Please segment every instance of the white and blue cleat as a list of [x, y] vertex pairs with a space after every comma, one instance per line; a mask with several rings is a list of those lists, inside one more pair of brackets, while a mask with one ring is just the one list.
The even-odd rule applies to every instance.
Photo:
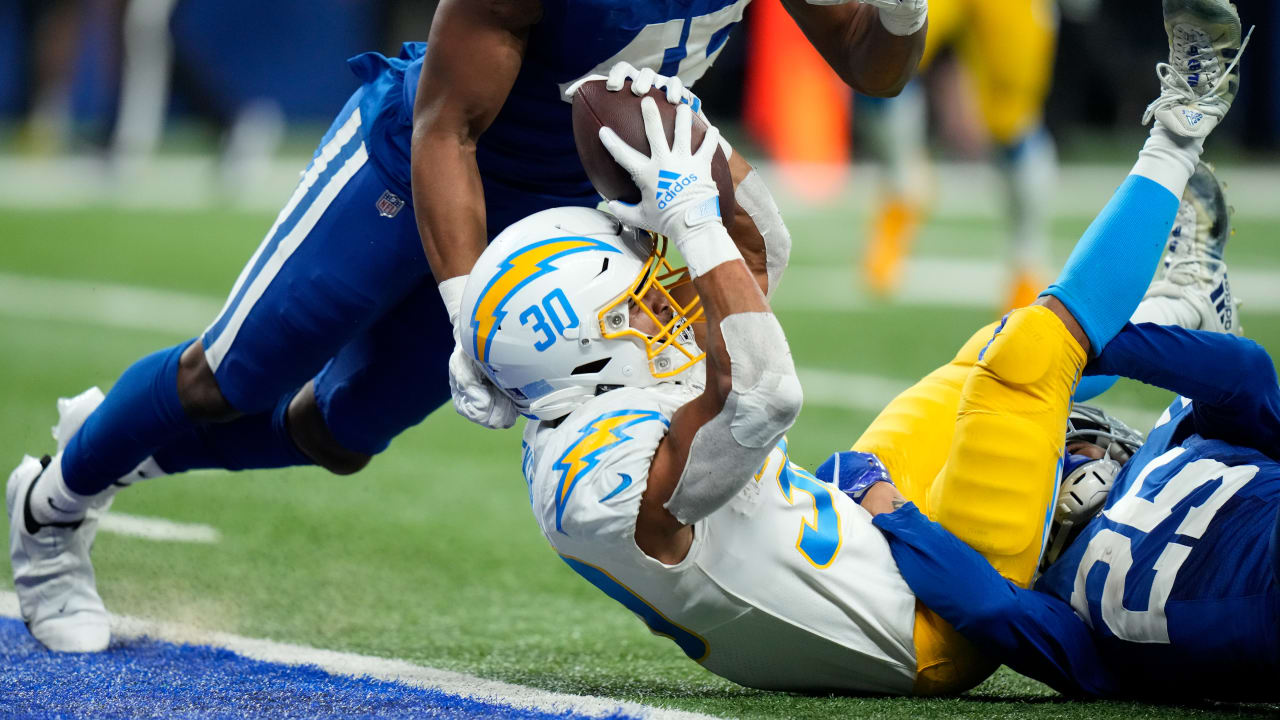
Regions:
[[[10, 555], [15, 587], [23, 619], [32, 635], [49, 649], [58, 652], [96, 652], [106, 649], [110, 639], [108, 615], [97, 590], [90, 554], [100, 518], [110, 504], [114, 492], [106, 492], [95, 499], [83, 518], [73, 522], [39, 524], [31, 513], [29, 503], [35, 484], [54, 460], [46, 456], [41, 459], [25, 456], [9, 477], [6, 488], [6, 501], [10, 525]], [[74, 434], [103, 399], [103, 393], [95, 387], [73, 398], [58, 400], [59, 423], [52, 430], [59, 454]]]
[[1239, 89], [1239, 57], [1248, 41], [1248, 36], [1242, 37], [1242, 26], [1235, 6], [1227, 0], [1163, 0], [1164, 23], [1170, 47], [1168, 62], [1157, 64], [1157, 73], [1162, 85], [1161, 95], [1147, 109], [1142, 122], [1147, 125], [1153, 117], [1181, 137], [1204, 138], [1224, 119]]
[[1147, 291], [1146, 298], [1162, 297], [1182, 300], [1195, 310], [1199, 317], [1197, 329], [1238, 335], [1242, 333], [1238, 311], [1239, 303], [1232, 295], [1224, 256], [1225, 246], [1231, 234], [1230, 212], [1221, 183], [1207, 164], [1201, 161], [1188, 182], [1155, 280]]

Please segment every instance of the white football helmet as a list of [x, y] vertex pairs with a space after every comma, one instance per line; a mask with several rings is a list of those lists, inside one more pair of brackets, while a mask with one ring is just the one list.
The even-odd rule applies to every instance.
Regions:
[[1070, 411], [1066, 440], [1068, 448], [1075, 442], [1089, 442], [1105, 450], [1104, 457], [1096, 459], [1082, 455], [1067, 454], [1064, 460], [1063, 475], [1050, 529], [1046, 550], [1042, 558], [1042, 569], [1056, 561], [1087, 523], [1104, 505], [1114, 481], [1127, 461], [1144, 443], [1143, 435], [1096, 406], [1075, 403]]
[[[666, 239], [623, 226], [610, 214], [580, 207], [562, 207], [538, 212], [508, 227], [486, 249], [471, 272], [463, 295], [460, 342], [524, 415], [545, 421], [562, 417], [601, 392], [621, 386], [644, 387], [664, 381], [687, 382], [693, 377], [687, 372], [704, 357], [694, 340], [691, 324], [702, 317], [702, 309], [685, 270], [674, 270], [665, 257]], [[630, 327], [632, 308], [647, 314], [661, 330], [653, 336]], [[659, 318], [651, 309], [656, 293], [671, 310], [670, 317]]]

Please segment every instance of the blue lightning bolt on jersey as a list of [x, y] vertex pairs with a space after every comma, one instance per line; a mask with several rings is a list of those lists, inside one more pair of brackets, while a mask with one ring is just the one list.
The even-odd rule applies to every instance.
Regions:
[[1280, 491], [1280, 395], [1272, 360], [1257, 343], [1231, 336], [1150, 325], [1128, 326], [1104, 351], [1089, 371], [1131, 377], [1181, 393], [1116, 480], [1105, 507], [1029, 592], [1000, 579], [982, 558], [917, 512], [882, 516], [875, 523], [887, 533], [903, 576], [922, 601], [1008, 665], [1066, 692], [1102, 695], [1266, 700], [1280, 699], [1280, 593], [1276, 536]]
[[[479, 141], [476, 154], [487, 201], [491, 235], [528, 214], [552, 207], [570, 205], [594, 206], [599, 200], [579, 161], [572, 134], [569, 104], [562, 95], [566, 86], [589, 74], [604, 74], [620, 60], [667, 75], [678, 75], [688, 87], [704, 74], [721, 51], [733, 27], [741, 20], [748, 0], [543, 0], [543, 19], [531, 30], [523, 64], [504, 106]], [[365, 137], [373, 163], [391, 189], [409, 198], [410, 123], [426, 43], [406, 43], [397, 59], [370, 52], [351, 59], [350, 66], [365, 84], [359, 103], [365, 122]]]

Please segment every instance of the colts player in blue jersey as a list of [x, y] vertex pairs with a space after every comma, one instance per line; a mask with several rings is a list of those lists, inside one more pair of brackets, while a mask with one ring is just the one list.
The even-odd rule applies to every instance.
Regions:
[[1066, 541], [1051, 541], [1047, 567], [1031, 590], [1014, 585], [952, 533], [905, 503], [873, 520], [887, 538], [902, 576], [921, 600], [994, 659], [1069, 695], [1185, 700], [1276, 701], [1280, 693], [1280, 522], [1280, 389], [1272, 359], [1260, 345], [1240, 337], [1221, 252], [1230, 233], [1227, 202], [1213, 173], [1201, 164], [1186, 188], [1163, 272], [1144, 303], [1156, 306], [1144, 322], [1129, 323], [1084, 367], [1086, 376], [1123, 375], [1178, 394], [1144, 441], [1104, 413], [1072, 414], [1059, 508], [1072, 512], [1072, 527], [1058, 529]]
[[[1191, 255], [1179, 246], [1186, 238], [1172, 237], [1169, 251], [1200, 276], [1199, 300], [1156, 293], [1147, 300], [1167, 306], [1166, 320], [1188, 323], [1191, 328], [1153, 323], [1128, 324], [1084, 370], [1091, 375], [1118, 373], [1178, 394], [1143, 442], [1109, 416], [1093, 414], [1086, 429], [1072, 425], [1067, 446], [1079, 468], [1063, 480], [1061, 507], [1085, 505], [1062, 552], [1051, 542], [1052, 560], [1032, 590], [1017, 588], [996, 574], [987, 562], [945, 530], [907, 506], [874, 520], [887, 537], [904, 578], [920, 598], [992, 657], [1067, 694], [1181, 700], [1276, 701], [1280, 696], [1275, 679], [1280, 670], [1280, 551], [1277, 545], [1280, 512], [1280, 391], [1272, 359], [1260, 345], [1238, 336], [1238, 324], [1223, 329], [1222, 312], [1232, 310], [1221, 251], [1230, 232], [1227, 206], [1217, 180], [1202, 166], [1188, 186], [1179, 222], [1197, 229]], [[1068, 496], [1073, 478], [1092, 475], [1093, 508], [1085, 495]]]
[[[490, 427], [509, 427], [517, 417], [513, 407], [453, 345], [464, 279], [490, 237], [518, 218], [552, 206], [594, 206], [599, 201], [577, 158], [563, 89], [624, 59], [640, 69], [631, 88], [638, 93], [657, 83], [677, 99], [714, 61], [750, 0], [442, 0], [435, 15], [428, 44], [407, 44], [398, 59], [367, 53], [349, 62], [364, 83], [338, 115], [275, 223], [239, 276], [221, 313], [200, 336], [143, 358], [126, 370], [105, 398], [95, 389], [59, 404], [58, 452], [42, 461], [27, 457], [11, 476], [7, 492], [15, 586], [31, 633], [52, 650], [95, 651], [108, 645], [107, 619], [88, 556], [97, 521], [117, 488], [140, 478], [201, 468], [248, 469], [314, 464], [340, 474], [359, 471], [397, 435], [451, 398], [461, 415]], [[907, 82], [923, 50], [926, 0], [783, 0], [794, 19], [835, 70], [855, 89], [874, 95], [893, 95]], [[772, 277], [785, 265], [789, 241], [775, 204], [747, 164], [734, 153], [732, 162], [741, 212], [735, 231], [768, 248]]]

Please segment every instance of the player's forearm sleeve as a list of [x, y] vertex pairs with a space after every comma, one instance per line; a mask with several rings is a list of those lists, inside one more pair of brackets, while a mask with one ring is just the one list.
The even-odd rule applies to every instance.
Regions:
[[995, 659], [1068, 695], [1113, 695], [1113, 682], [1088, 626], [1063, 601], [1046, 594], [1019, 588], [998, 574], [984, 558], [937, 523], [930, 521], [911, 502], [892, 513], [877, 515], [872, 522], [885, 535], [902, 576], [920, 601]]
[[1093, 355], [1098, 353], [1126, 323], [1142, 299], [1158, 262], [1179, 206], [1179, 197], [1158, 182], [1138, 175], [1130, 175], [1080, 239], [1058, 278], [1044, 293], [1060, 300], [1082, 326], [1090, 341]]
[[740, 208], [747, 212], [764, 241], [768, 282], [767, 295], [772, 297], [788, 264], [792, 246], [792, 240], [774, 198], [763, 181], [753, 168], [739, 184], [735, 193]]
[[691, 443], [685, 467], [674, 491], [665, 508], [682, 524], [692, 524], [712, 513], [731, 499], [757, 472], [776, 444], [795, 421], [804, 399], [783, 330], [773, 315], [764, 311], [731, 314], [721, 321], [721, 331], [731, 362], [732, 389], [721, 411], [698, 429]]
[[1100, 355], [1088, 364], [1085, 374], [1117, 374], [1165, 389], [1193, 400], [1193, 416], [1197, 432], [1204, 436], [1218, 438], [1255, 448], [1273, 457], [1280, 457], [1280, 389], [1271, 357], [1259, 344], [1251, 340], [1231, 335], [1150, 323], [1130, 324], [1122, 329]]

